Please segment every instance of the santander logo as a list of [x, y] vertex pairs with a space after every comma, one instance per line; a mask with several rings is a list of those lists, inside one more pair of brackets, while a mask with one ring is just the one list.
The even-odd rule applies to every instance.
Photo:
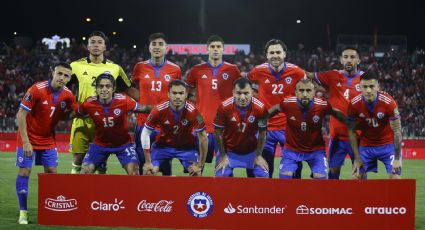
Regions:
[[224, 210], [225, 213], [230, 214], [235, 213], [236, 209], [232, 207], [231, 203], [228, 204], [228, 205]]
[[141, 200], [143, 201], [140, 201], [137, 207], [137, 210], [140, 212], [156, 212], [171, 213], [173, 208], [172, 205], [175, 202], [171, 200], [162, 200], [155, 202], [149, 202], [145, 200]]
[[45, 208], [54, 211], [71, 211], [77, 209], [77, 200], [75, 199], [66, 199], [66, 197], [61, 195], [56, 198], [57, 199], [47, 198], [45, 201]]

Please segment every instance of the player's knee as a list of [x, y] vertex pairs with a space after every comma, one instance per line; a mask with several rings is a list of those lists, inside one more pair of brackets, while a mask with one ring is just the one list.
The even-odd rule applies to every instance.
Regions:
[[84, 164], [82, 165], [81, 174], [93, 174], [95, 170], [95, 168], [94, 164]]
[[28, 177], [30, 176], [32, 169], [30, 168], [24, 168], [20, 167], [19, 170], [18, 174], [19, 176]]
[[401, 179], [401, 176], [397, 174], [389, 174], [389, 179]]
[[46, 172], [44, 173], [57, 173], [57, 168], [55, 167], [45, 167], [44, 171]]
[[322, 180], [327, 179], [325, 174], [317, 173], [313, 173], [313, 179], [320, 180]]

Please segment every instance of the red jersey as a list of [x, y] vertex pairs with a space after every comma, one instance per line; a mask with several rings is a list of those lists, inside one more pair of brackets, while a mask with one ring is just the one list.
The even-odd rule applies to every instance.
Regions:
[[236, 105], [234, 101], [234, 97], [231, 97], [223, 102], [219, 107], [214, 122], [214, 127], [224, 129], [223, 134], [223, 139], [226, 151], [230, 151], [243, 154], [253, 152], [257, 146], [257, 139], [256, 135], [258, 130], [262, 128], [267, 129], [267, 123], [264, 119], [267, 114], [267, 110], [265, 109], [265, 105], [256, 98], [252, 97], [251, 103], [247, 109], [243, 110]]
[[[76, 102], [75, 97], [69, 89], [65, 87], [58, 92], [54, 91], [49, 80], [49, 81], [38, 82], [29, 88], [21, 102], [20, 107], [28, 112], [26, 119], [28, 137], [33, 149], [42, 150], [56, 148], [55, 135], [55, 128], [60, 118], [64, 118], [66, 110], [76, 110], [78, 106]], [[23, 147], [21, 136], [18, 129], [17, 142], [17, 147]]]
[[[250, 80], [258, 85], [258, 95], [260, 100], [265, 104], [267, 109], [268, 109], [284, 100], [284, 97], [293, 96], [295, 93], [295, 86], [298, 81], [305, 77], [305, 73], [302, 69], [295, 65], [289, 63], [285, 63], [284, 66], [280, 72], [276, 72], [272, 69], [268, 63], [264, 63], [255, 67], [248, 75], [248, 77]], [[268, 130], [285, 130], [286, 124], [285, 114], [280, 113], [268, 120]]]
[[191, 68], [186, 81], [190, 86], [196, 88], [196, 105], [205, 120], [206, 130], [209, 134], [214, 132], [213, 122], [217, 109], [223, 101], [232, 96], [233, 85], [233, 81], [242, 76], [236, 65], [224, 62], [217, 67], [213, 67], [208, 63], [202, 63]]
[[97, 145], [105, 147], [119, 147], [131, 142], [131, 138], [128, 132], [127, 121], [127, 111], [136, 111], [138, 107], [138, 103], [126, 95], [117, 93], [115, 93], [113, 99], [109, 104], [105, 105], [100, 102], [97, 97], [90, 97], [79, 107], [78, 112], [81, 116], [89, 115], [95, 124], [95, 137], [93, 142]]
[[[317, 83], [321, 85], [326, 89], [329, 96], [329, 102], [333, 108], [340, 110], [343, 114], [347, 116], [348, 106], [351, 99], [360, 94], [360, 77], [363, 73], [363, 71], [358, 71], [352, 76], [348, 75], [345, 71], [341, 70], [332, 70], [321, 73], [315, 73], [313, 78]], [[335, 117], [331, 116], [330, 119], [330, 137], [333, 138], [337, 137], [341, 140], [348, 140], [347, 128], [345, 124], [337, 120]]]
[[329, 114], [332, 108], [327, 102], [318, 98], [314, 98], [307, 109], [304, 111], [297, 98], [295, 96], [286, 98], [279, 104], [280, 110], [286, 114], [287, 125], [286, 134], [286, 140], [285, 147], [295, 152], [308, 153], [325, 149], [325, 144], [322, 135], [322, 126], [323, 120], [326, 114]]
[[394, 141], [393, 132], [389, 122], [391, 120], [400, 119], [397, 104], [391, 96], [383, 92], [378, 92], [376, 100], [371, 104], [367, 103], [362, 95], [358, 95], [351, 100], [348, 111], [348, 118], [356, 121], [356, 128], [361, 130], [360, 141], [360, 146], [378, 146], [388, 144], [393, 144]]
[[155, 127], [160, 127], [160, 133], [156, 137], [156, 142], [158, 146], [180, 148], [193, 148], [195, 145], [195, 136], [193, 135], [193, 131], [198, 132], [205, 130], [205, 125], [202, 116], [193, 104], [187, 101], [186, 101], [185, 105], [181, 111], [175, 111], [171, 108], [169, 100], [158, 105], [152, 110], [145, 123], [145, 127], [153, 131]]
[[[151, 60], [146, 61], [137, 63], [134, 67], [132, 77], [132, 81], [138, 83], [139, 87], [139, 103], [147, 105], [156, 105], [163, 101], [168, 100], [168, 85], [172, 80], [181, 80], [181, 71], [179, 66], [167, 60], [166, 59], [164, 63], [157, 67], [152, 64]], [[138, 113], [138, 125], [143, 126], [146, 121], [148, 115], [143, 113]]]

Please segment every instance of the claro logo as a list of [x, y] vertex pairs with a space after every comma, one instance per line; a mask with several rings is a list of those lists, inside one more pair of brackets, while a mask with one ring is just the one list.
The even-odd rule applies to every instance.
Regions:
[[352, 208], [327, 208], [329, 207], [321, 208], [309, 208], [305, 205], [299, 205], [296, 210], [296, 214], [301, 215], [352, 215], [353, 213]]
[[56, 198], [57, 199], [47, 198], [45, 201], [45, 208], [54, 211], [71, 211], [77, 209], [77, 200], [75, 199], [66, 199], [66, 197], [61, 195]]
[[364, 210], [365, 214], [372, 215], [402, 215], [406, 214], [407, 210], [405, 207], [366, 207]]
[[93, 201], [91, 204], [91, 209], [95, 211], [109, 211], [116, 212], [122, 209], [125, 209], [125, 207], [123, 204], [123, 200], [118, 201], [118, 200], [116, 197], [113, 203], [109, 202], [101, 201]]

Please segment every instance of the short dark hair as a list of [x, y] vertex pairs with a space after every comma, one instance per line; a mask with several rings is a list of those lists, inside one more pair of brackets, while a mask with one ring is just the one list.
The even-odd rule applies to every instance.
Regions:
[[373, 80], [373, 79], [377, 81], [379, 81], [378, 76], [372, 71], [368, 71], [364, 73], [360, 76], [360, 80]]
[[98, 36], [102, 38], [105, 42], [106, 45], [108, 42], [108, 37], [101, 31], [94, 31], [89, 35], [88, 39], [92, 38], [90, 37]]
[[357, 55], [360, 56], [360, 54], [359, 50], [355, 47], [351, 46], [346, 46], [348, 47], [343, 47], [341, 51], [341, 55], [342, 57], [342, 53], [347, 50], [352, 50], [356, 51]]
[[208, 46], [213, 42], [221, 42], [224, 46], [224, 42], [223, 38], [218, 35], [211, 35], [207, 40], [207, 46]]
[[65, 62], [59, 62], [53, 65], [53, 71], [56, 67], [60, 66], [70, 70], [72, 70], [72, 68], [69, 63]]
[[154, 33], [150, 35], [148, 39], [149, 41], [150, 42], [151, 42], [156, 39], [162, 39], [166, 42], [167, 42], [166, 37], [164, 33]]
[[270, 40], [266, 43], [264, 51], [266, 55], [268, 51], [268, 48], [272, 45], [281, 45], [283, 49], [283, 51], [287, 52], [287, 47], [282, 40], [278, 39], [272, 39]]
[[170, 92], [171, 88], [174, 86], [182, 86], [186, 88], [187, 88], [187, 84], [184, 81], [180, 80], [175, 80], [171, 81], [168, 85], [168, 92]]
[[115, 79], [112, 74], [108, 72], [105, 72], [101, 74], [96, 78], [96, 89], [100, 83], [101, 80], [105, 79], [110, 80], [113, 86], [114, 89], [116, 84], [116, 83]]
[[313, 87], [314, 89], [314, 82], [313, 84], [312, 80], [303, 78], [297, 82], [295, 86], [297, 87], [297, 85], [301, 83], [304, 84], [309, 84], [310, 83]]
[[237, 86], [235, 85], [239, 86], [240, 89], [242, 89], [246, 87], [248, 84], [252, 89], [252, 82], [248, 79], [244, 77], [241, 77], [237, 79], [233, 82], [233, 89]]

